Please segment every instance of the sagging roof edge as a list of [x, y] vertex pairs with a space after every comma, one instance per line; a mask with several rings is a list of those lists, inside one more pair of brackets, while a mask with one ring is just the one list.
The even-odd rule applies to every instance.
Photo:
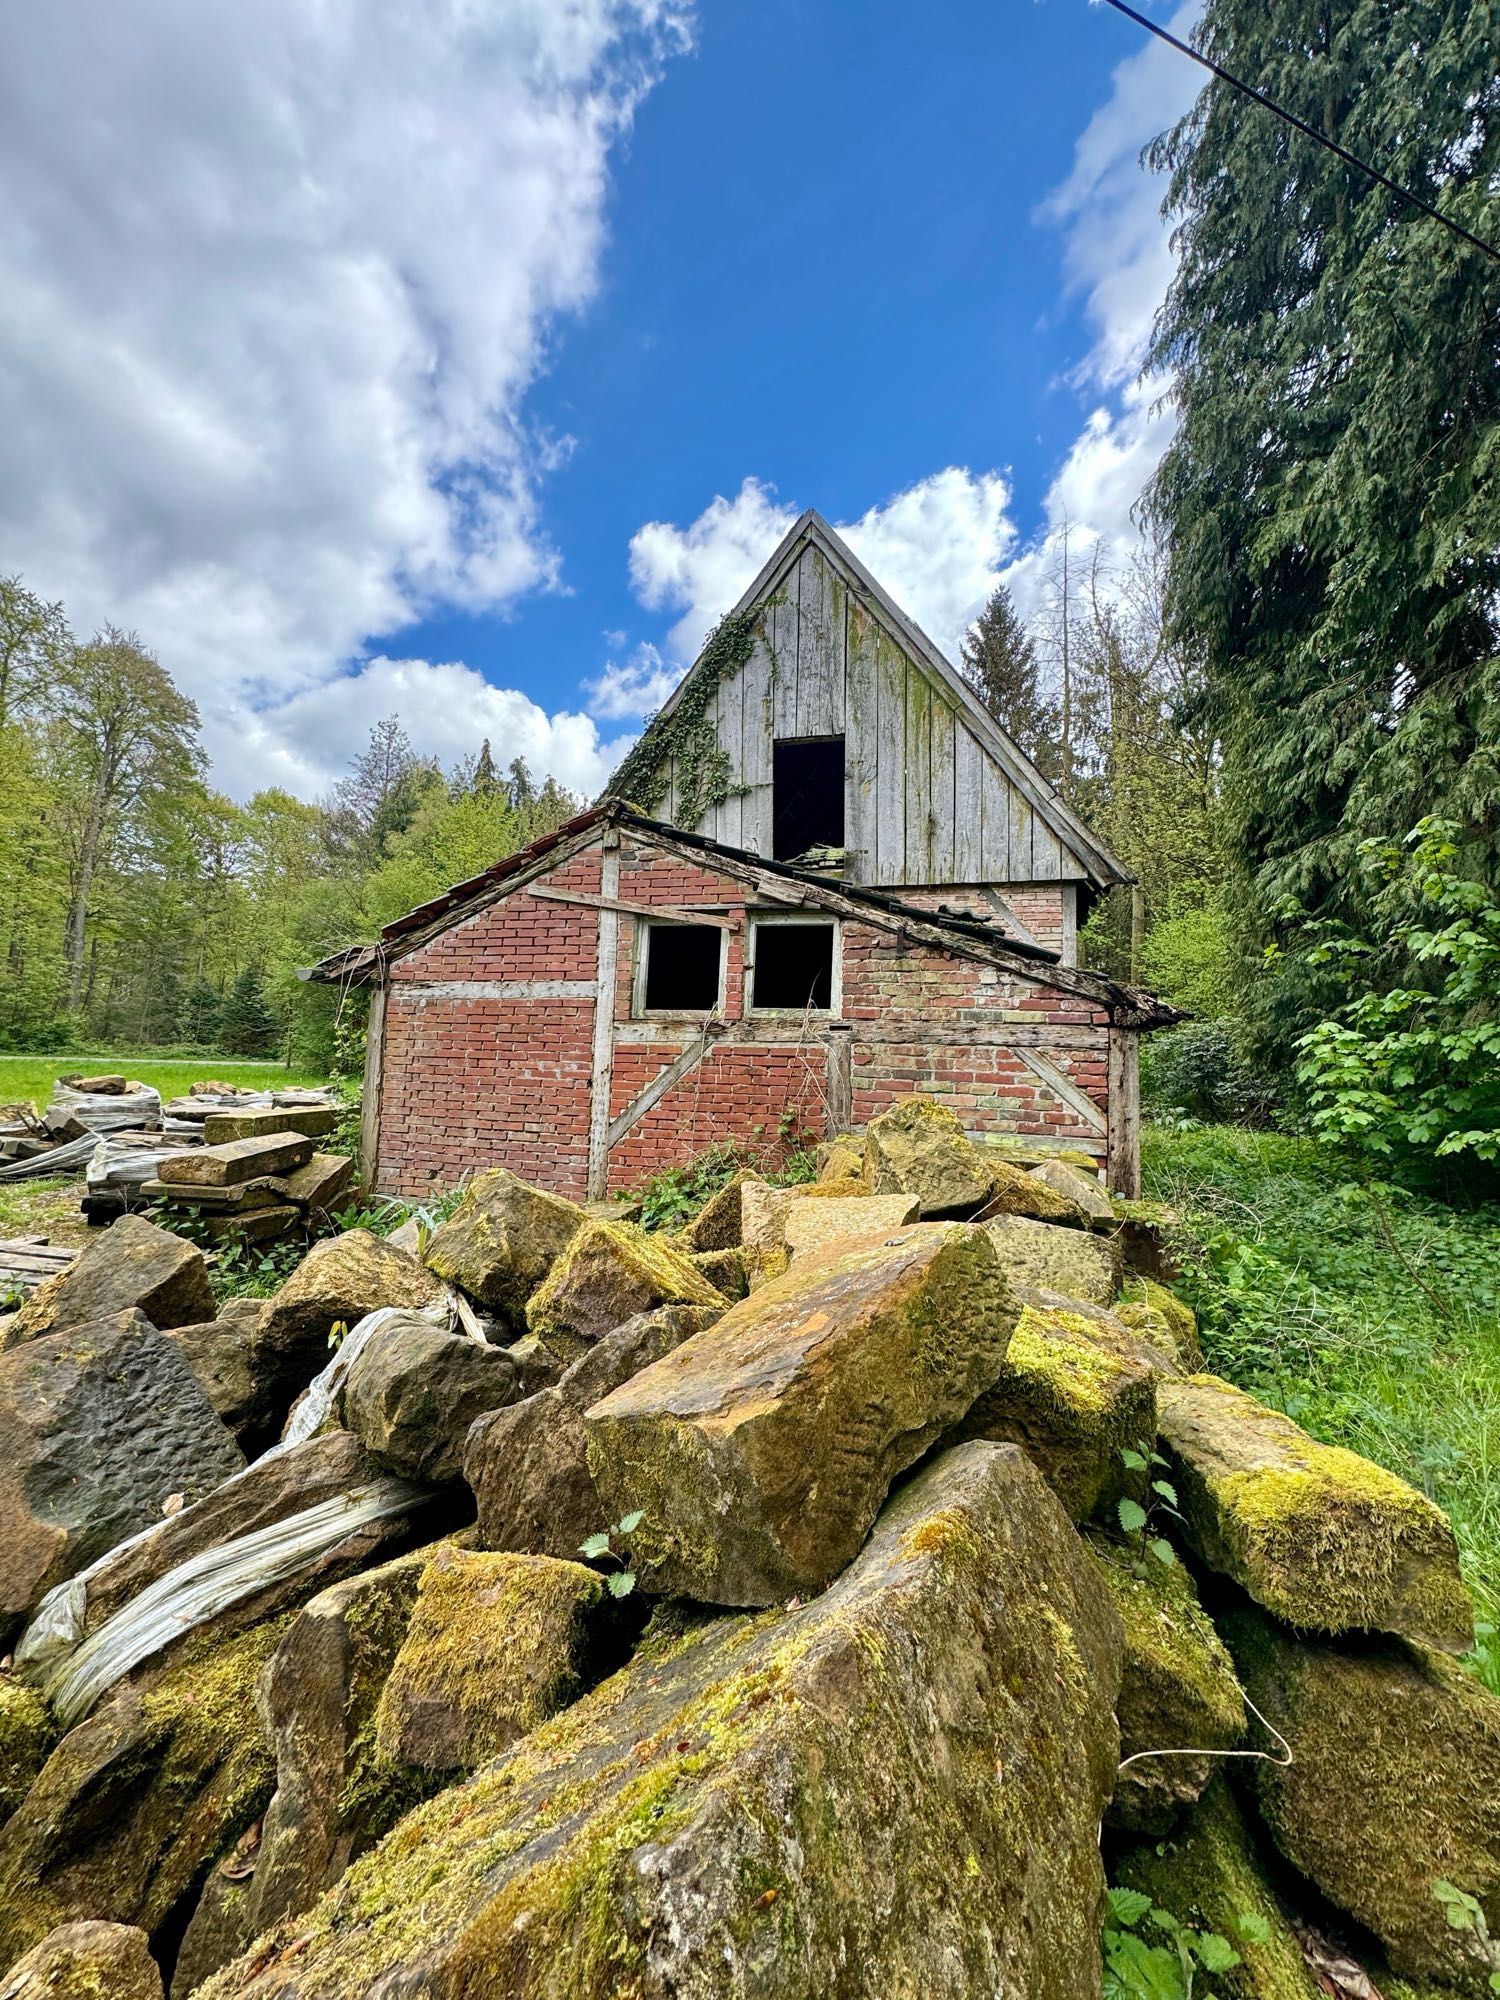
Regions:
[[396, 959], [483, 908], [508, 881], [532, 871], [565, 848], [573, 852], [590, 844], [588, 837], [607, 824], [631, 831], [656, 844], [727, 863], [727, 872], [749, 871], [790, 881], [835, 912], [841, 903], [868, 909], [875, 918], [908, 930], [936, 932], [969, 955], [980, 954], [998, 965], [1093, 999], [1124, 1024], [1152, 1030], [1185, 1017], [1152, 995], [1081, 968], [1063, 966], [1057, 952], [1019, 939], [999, 937], [985, 922], [914, 905], [878, 889], [830, 881], [814, 873], [650, 819], [622, 801], [607, 798], [532, 843], [387, 924], [374, 942], [348, 947], [299, 972], [300, 979], [346, 987], [367, 984]]

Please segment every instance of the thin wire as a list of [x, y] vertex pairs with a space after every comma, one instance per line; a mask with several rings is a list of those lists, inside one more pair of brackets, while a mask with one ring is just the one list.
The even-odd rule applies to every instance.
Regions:
[[1280, 1731], [1266, 1718], [1241, 1689], [1244, 1704], [1277, 1742], [1285, 1754], [1279, 1757], [1261, 1750], [1159, 1749], [1141, 1751], [1121, 1760], [1117, 1768], [1122, 1771], [1135, 1762], [1153, 1758], [1177, 1756], [1205, 1758], [1240, 1758], [1271, 1762], [1281, 1768], [1289, 1768], [1295, 1760], [1290, 1745]]
[[1269, 94], [1237, 76], [1122, 0], [1105, 0], [1108, 5], [1266, 109], [1293, 128], [1308, 137], [1436, 221], [1493, 260], [1500, 261], [1500, 247], [1472, 233], [1443, 212], [1278, 103]]

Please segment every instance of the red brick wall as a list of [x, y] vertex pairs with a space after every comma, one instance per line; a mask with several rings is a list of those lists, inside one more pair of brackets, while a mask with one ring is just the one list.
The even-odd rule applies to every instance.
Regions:
[[[386, 1013], [378, 1186], [416, 1196], [494, 1163], [576, 1198], [585, 1193], [593, 1026], [591, 994], [508, 997], [441, 990], [458, 982], [592, 982], [596, 976], [598, 914], [588, 906], [548, 902], [519, 891], [394, 965]], [[950, 1105], [970, 1129], [1019, 1133], [1104, 1154], [1104, 1138], [1054, 1097], [1014, 1051], [1014, 1036], [1035, 1037], [1036, 1049], [1103, 1108], [1106, 1092], [1107, 1017], [1043, 983], [940, 952], [898, 944], [882, 932], [852, 922], [842, 927], [843, 1019], [853, 1024], [854, 1121], [858, 1126], [900, 1096], [923, 1091]], [[826, 1120], [827, 1053], [818, 1022], [805, 1042], [783, 1022], [774, 1022], [756, 1039], [718, 1045], [623, 1136], [609, 1156], [609, 1189], [627, 1187], [724, 1139], [778, 1160], [790, 1136], [823, 1136]], [[656, 848], [627, 841], [621, 848], [620, 900], [650, 906], [718, 903], [740, 923], [728, 936], [725, 1020], [744, 1021], [744, 887]], [[631, 1022], [636, 921], [621, 915], [614, 1018], [626, 1039], [615, 1041], [610, 1114], [617, 1117], [699, 1034], [697, 1021]], [[595, 849], [546, 876], [551, 886], [598, 893], [601, 857]], [[924, 1026], [963, 1033], [961, 1042], [924, 1038]]]
[[[1063, 885], [1055, 883], [998, 885], [990, 885], [1030, 933], [1035, 942], [1055, 952], [1063, 947]], [[986, 895], [984, 885], [954, 885], [943, 887], [904, 888], [893, 892], [920, 909], [936, 909], [940, 904], [986, 917], [997, 915]]]

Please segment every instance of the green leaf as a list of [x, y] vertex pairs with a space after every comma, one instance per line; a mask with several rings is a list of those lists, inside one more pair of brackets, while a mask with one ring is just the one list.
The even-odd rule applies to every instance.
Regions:
[[1151, 1490], [1165, 1500], [1175, 1509], [1178, 1504], [1178, 1498], [1175, 1488], [1167, 1481], [1163, 1479], [1156, 1479], [1151, 1482]]
[[590, 1535], [579, 1547], [579, 1552], [588, 1558], [598, 1558], [610, 1552], [610, 1534], [606, 1531], [601, 1531]]
[[1194, 1948], [1201, 1962], [1208, 1971], [1215, 1973], [1227, 1972], [1240, 1963], [1240, 1955], [1226, 1939], [1215, 1933], [1202, 1933], [1194, 1939]]
[[1135, 1471], [1143, 1471], [1147, 1469], [1147, 1459], [1140, 1452], [1127, 1448], [1121, 1450], [1120, 1457], [1123, 1464], [1126, 1468]]
[[1148, 1518], [1145, 1509], [1137, 1502], [1128, 1498], [1119, 1501], [1116, 1510], [1120, 1527], [1128, 1534], [1138, 1532], [1145, 1527]]
[[1243, 1938], [1248, 1942], [1258, 1944], [1265, 1944], [1270, 1942], [1272, 1934], [1271, 1926], [1267, 1920], [1257, 1912], [1239, 1912], [1236, 1917], [1236, 1927]]
[[1172, 1567], [1177, 1560], [1175, 1551], [1170, 1543], [1161, 1537], [1153, 1537], [1149, 1544], [1152, 1553], [1163, 1566]]
[[607, 1586], [612, 1596], [619, 1599], [629, 1595], [636, 1585], [636, 1572], [628, 1570], [611, 1574], [607, 1579]]
[[1152, 1898], [1143, 1892], [1116, 1886], [1108, 1891], [1108, 1911], [1112, 1920], [1129, 1928], [1135, 1926], [1152, 1907]]
[[634, 1510], [621, 1518], [617, 1525], [617, 1532], [626, 1535], [630, 1534], [637, 1528], [644, 1517], [644, 1510]]

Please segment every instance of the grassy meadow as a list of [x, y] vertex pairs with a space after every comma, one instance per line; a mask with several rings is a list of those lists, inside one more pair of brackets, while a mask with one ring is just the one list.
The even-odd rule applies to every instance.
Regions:
[[179, 1058], [95, 1052], [88, 1054], [48, 1055], [0, 1055], [0, 1105], [30, 1102], [38, 1110], [48, 1102], [56, 1079], [65, 1074], [125, 1073], [128, 1078], [157, 1089], [164, 1099], [186, 1092], [192, 1083], [212, 1078], [255, 1089], [322, 1086], [327, 1078], [312, 1070], [290, 1067], [277, 1060], [243, 1060], [209, 1056]]

